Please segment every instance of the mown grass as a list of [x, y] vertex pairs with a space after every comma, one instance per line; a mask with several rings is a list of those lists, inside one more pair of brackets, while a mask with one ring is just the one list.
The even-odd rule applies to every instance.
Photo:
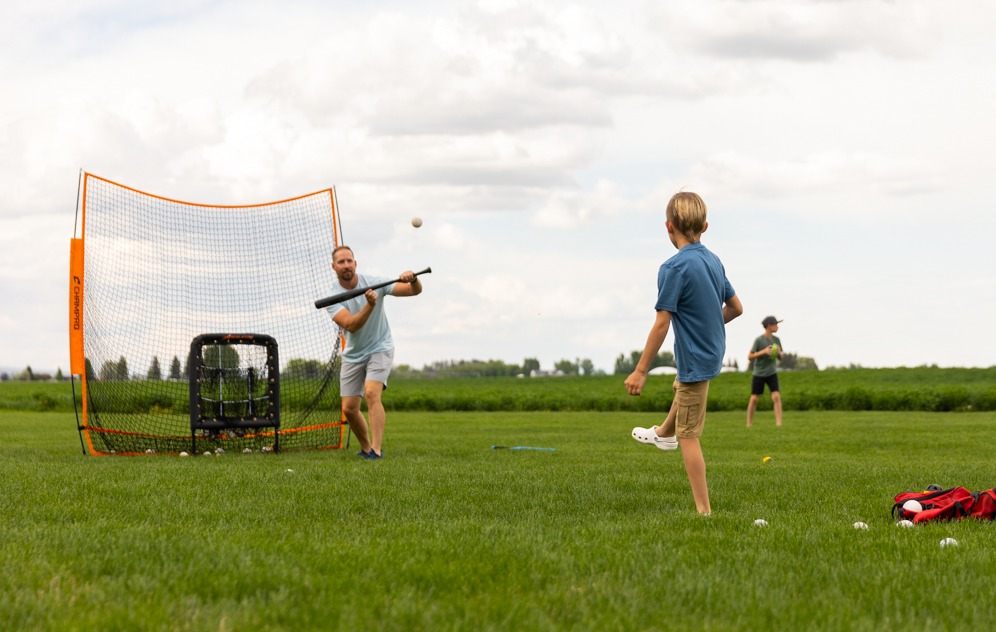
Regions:
[[[789, 414], [779, 431], [764, 414], [748, 432], [741, 412], [710, 412], [703, 441], [715, 514], [708, 519], [696, 515], [679, 455], [632, 442], [630, 427], [653, 424], [659, 415], [623, 413], [394, 413], [389, 416], [384, 461], [366, 462], [345, 451], [191, 457], [87, 457], [80, 454], [73, 414], [0, 412], [0, 471], [6, 487], [0, 505], [4, 582], [0, 583], [0, 621], [7, 630], [282, 630], [327, 629], [499, 630], [802, 629], [849, 630], [982, 628], [991, 624], [990, 599], [996, 568], [993, 523], [964, 521], [898, 529], [889, 514], [894, 494], [933, 483], [981, 489], [994, 486], [991, 451], [994, 414], [843, 412], [808, 411]], [[555, 452], [491, 450], [493, 444], [555, 447]], [[962, 546], [942, 549], [937, 544], [945, 536], [957, 537]], [[867, 532], [851, 528], [858, 519], [871, 525]], [[767, 529], [753, 526], [756, 517], [769, 520]]]
[[[650, 376], [647, 387], [655, 397], [625, 397], [621, 375], [533, 378], [392, 378], [384, 403], [390, 411], [563, 411], [650, 412], [659, 409], [661, 398], [670, 402], [672, 376]], [[921, 367], [909, 368], [781, 372], [780, 377], [785, 410], [889, 410], [934, 412], [957, 411], [996, 411], [996, 367], [981, 369]], [[73, 411], [73, 396], [71, 383], [0, 382], [0, 410]], [[156, 382], [154, 394], [138, 388], [133, 401], [115, 402], [119, 412], [144, 412], [154, 409], [185, 414], [189, 408], [187, 382]], [[745, 410], [750, 390], [750, 374], [744, 373], [719, 375], [710, 386], [710, 409], [717, 411]], [[770, 410], [770, 399], [766, 395], [760, 402], [760, 410]], [[284, 406], [300, 406], [305, 403], [283, 398]]]

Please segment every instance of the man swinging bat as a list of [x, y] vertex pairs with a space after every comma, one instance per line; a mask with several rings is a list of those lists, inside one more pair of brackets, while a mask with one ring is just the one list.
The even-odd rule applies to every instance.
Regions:
[[[384, 284], [385, 278], [357, 274], [354, 254], [349, 246], [339, 246], [333, 251], [332, 264], [337, 280], [332, 289], [334, 294], [364, 287], [370, 287], [364, 293], [325, 308], [335, 323], [345, 331], [345, 346], [340, 376], [340, 392], [346, 420], [361, 446], [360, 457], [368, 459], [382, 459], [382, 445], [386, 415], [381, 397], [391, 371], [394, 353], [394, 344], [381, 298], [388, 295], [400, 297], [415, 296], [422, 292], [422, 284], [414, 272], [406, 271], [400, 274], [396, 282]], [[366, 398], [369, 423], [364, 418], [360, 406], [362, 398]]]

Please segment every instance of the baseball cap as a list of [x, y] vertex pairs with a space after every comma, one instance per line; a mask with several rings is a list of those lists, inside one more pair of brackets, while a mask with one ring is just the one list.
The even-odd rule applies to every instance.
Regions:
[[776, 324], [777, 324], [783, 321], [777, 319], [773, 316], [768, 316], [763, 319], [761, 324], [765, 327]]

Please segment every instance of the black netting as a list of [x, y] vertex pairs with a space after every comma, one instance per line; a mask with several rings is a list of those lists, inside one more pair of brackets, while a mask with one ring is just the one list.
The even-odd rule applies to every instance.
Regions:
[[[212, 206], [187, 203], [151, 196], [86, 173], [83, 199], [84, 281], [83, 325], [86, 366], [86, 412], [83, 423], [92, 453], [180, 452], [191, 448], [187, 360], [192, 339], [209, 331], [270, 335], [280, 347], [280, 449], [339, 447], [342, 435], [338, 377], [340, 334], [324, 310], [314, 310], [314, 301], [326, 294], [334, 278], [330, 263], [338, 233], [331, 189], [290, 200], [252, 206]], [[229, 433], [204, 432], [203, 449], [256, 450], [273, 444], [273, 428]]]

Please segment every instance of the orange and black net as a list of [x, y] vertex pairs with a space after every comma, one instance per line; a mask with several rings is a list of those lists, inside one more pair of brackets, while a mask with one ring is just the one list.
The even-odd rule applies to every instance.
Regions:
[[[69, 321], [72, 374], [78, 376], [77, 411], [85, 449], [92, 454], [176, 453], [190, 449], [192, 431], [205, 450], [257, 450], [272, 445], [278, 431], [280, 449], [341, 447], [344, 435], [338, 381], [341, 345], [338, 329], [325, 312], [313, 309], [314, 300], [326, 294], [334, 278], [330, 265], [331, 250], [340, 242], [341, 229], [332, 188], [273, 203], [228, 206], [190, 203], [149, 194], [83, 172], [75, 235], [71, 245]], [[193, 339], [211, 332], [249, 333], [272, 337], [279, 346], [280, 428], [254, 428], [247, 423], [230, 428], [192, 429], [188, 364]], [[229, 382], [227, 393], [250, 392], [261, 371], [244, 348], [233, 346], [217, 353], [211, 375], [223, 375]], [[225, 400], [230, 410], [240, 410], [237, 400]]]

